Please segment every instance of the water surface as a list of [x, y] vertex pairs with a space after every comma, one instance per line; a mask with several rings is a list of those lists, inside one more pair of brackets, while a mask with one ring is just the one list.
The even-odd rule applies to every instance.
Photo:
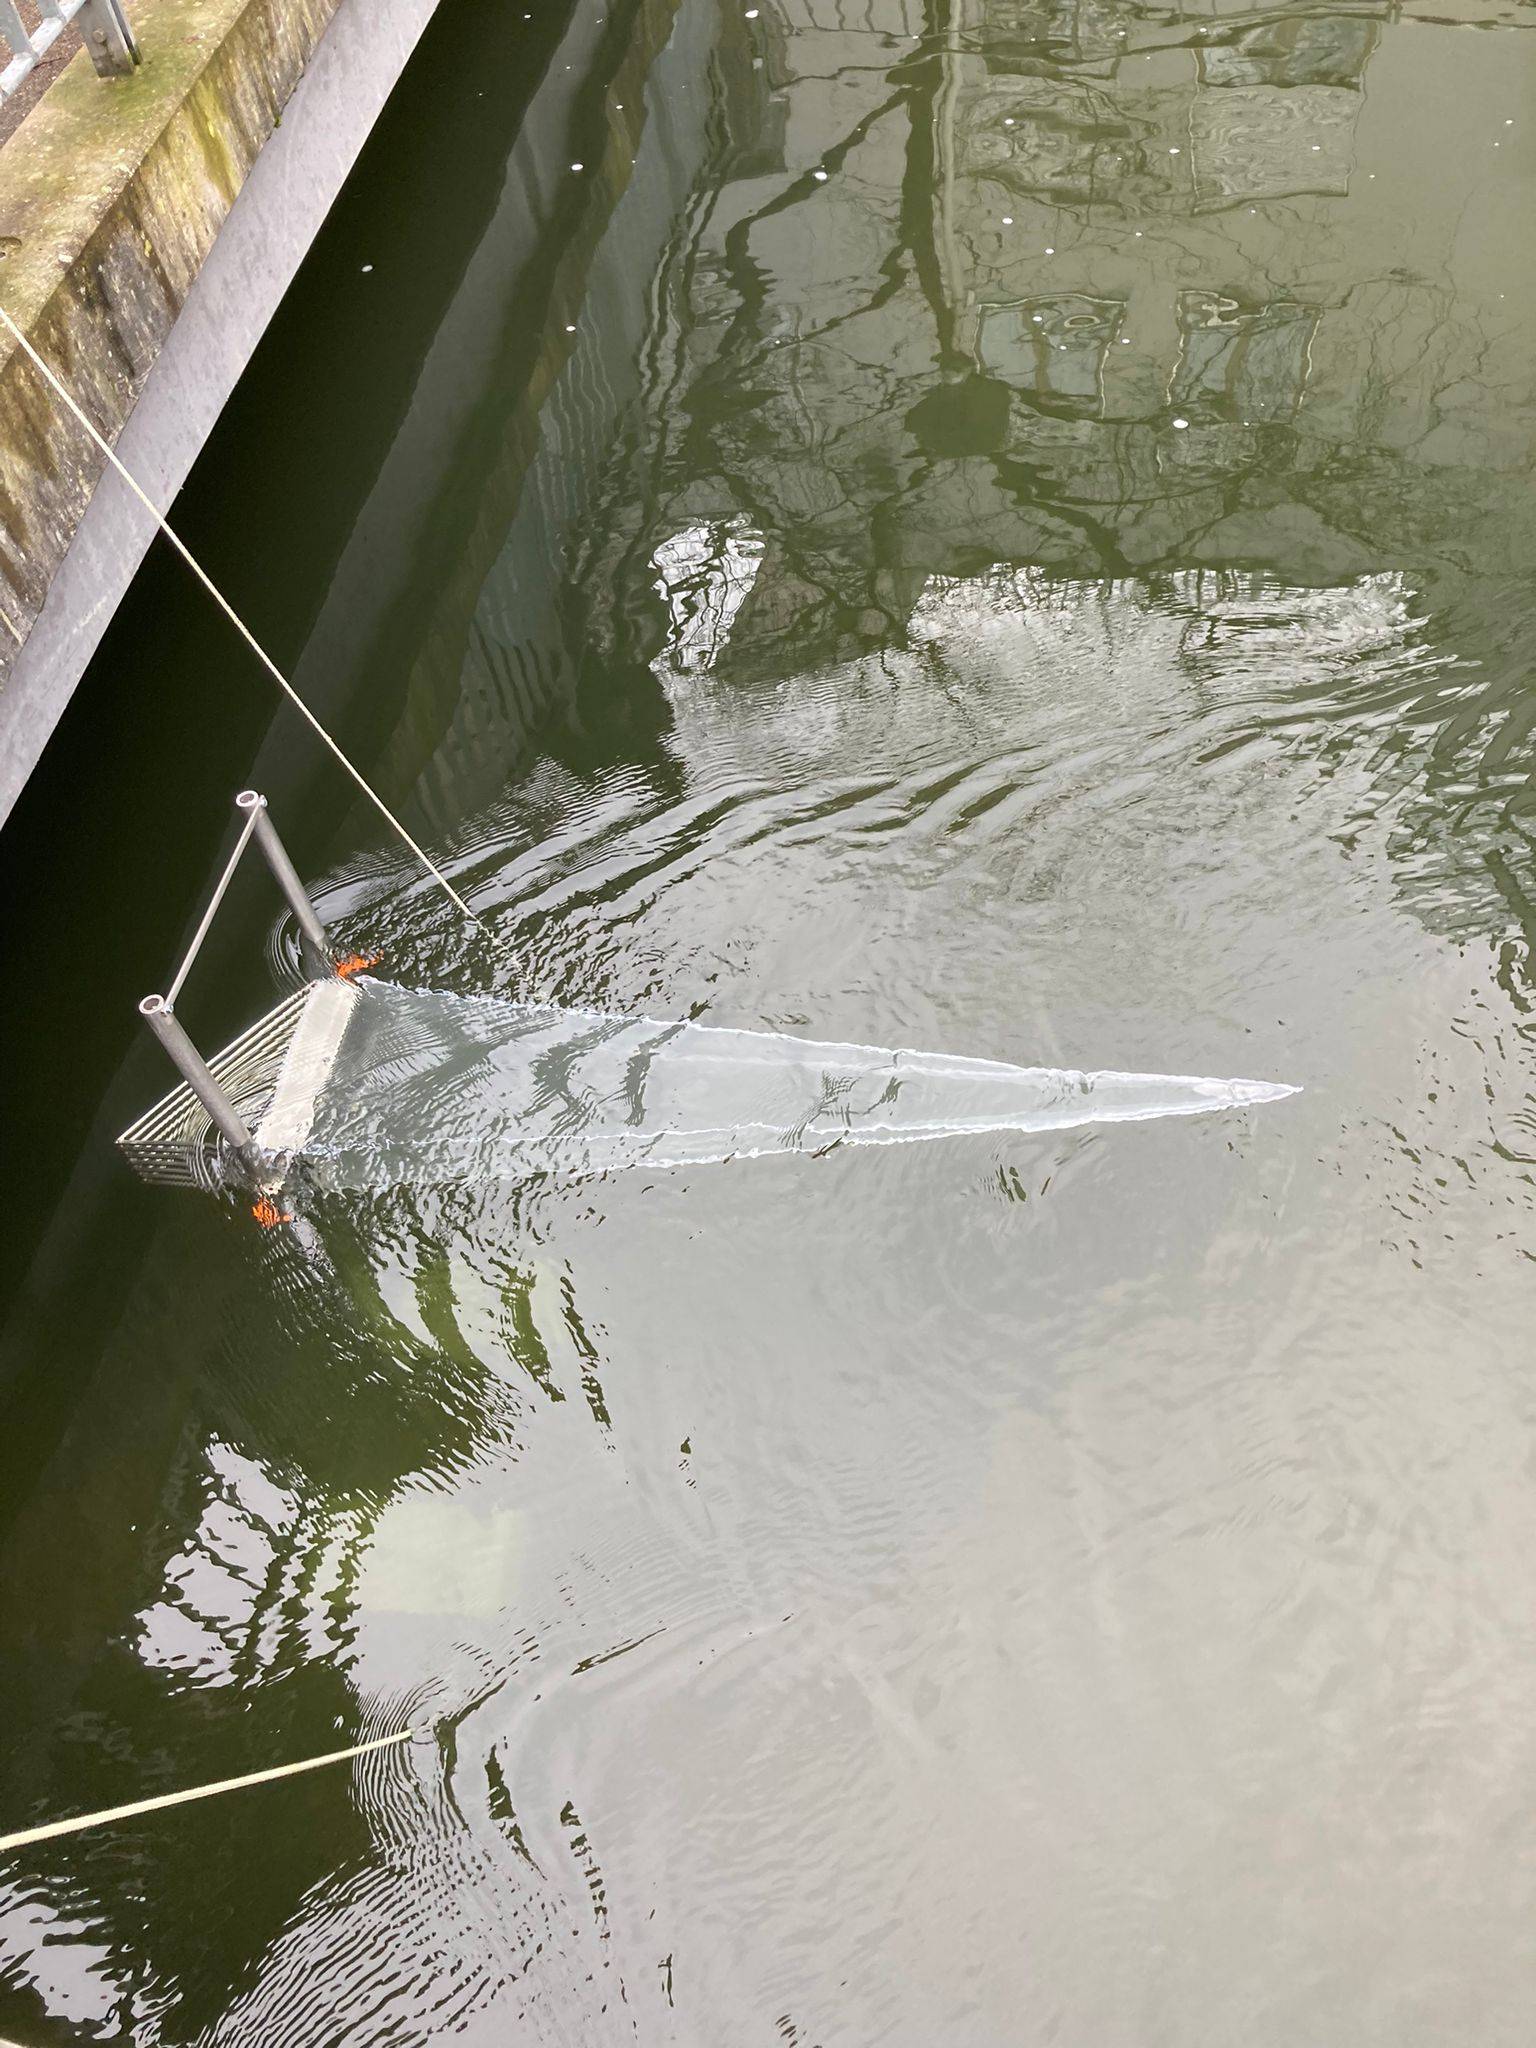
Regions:
[[[117, 907], [89, 1005], [58, 1000], [13, 1059], [69, 1069], [63, 1109], [18, 1106], [48, 1204], [8, 1316], [6, 1827], [129, 1799], [415, 1724], [431, 1734], [360, 1766], [54, 1843], [0, 1865], [0, 2024], [20, 2042], [403, 2044], [430, 2040], [1104, 2048], [1524, 2043], [1535, 2001], [1532, 1292], [1536, 1239], [1532, 498], [1536, 43], [1523, 5], [1216, 8], [585, 3], [468, 54], [490, 11], [463, 6], [415, 69], [183, 508], [189, 528], [492, 931], [469, 936], [281, 720], [263, 733], [250, 682], [164, 567], [149, 568], [54, 755], [88, 796], [172, 756], [188, 804], [169, 851], [85, 823], [67, 871]], [[258, 1230], [239, 1205], [131, 1185], [108, 1141], [160, 1084], [129, 1028], [216, 858], [218, 775], [268, 785], [337, 938], [411, 985], [1048, 1066], [1280, 1077], [1306, 1092], [1251, 1113], [614, 1175], [575, 1186], [388, 1186], [315, 1195], [304, 1236]], [[253, 884], [195, 1021], [217, 1038], [291, 985], [292, 955]], [[340, 338], [379, 352], [363, 404], [313, 401], [297, 371]], [[445, 166], [476, 166], [451, 240], [452, 180], [390, 196], [385, 151]], [[7, 835], [46, 934], [83, 893]], [[88, 725], [150, 675], [143, 729], [106, 765]]]

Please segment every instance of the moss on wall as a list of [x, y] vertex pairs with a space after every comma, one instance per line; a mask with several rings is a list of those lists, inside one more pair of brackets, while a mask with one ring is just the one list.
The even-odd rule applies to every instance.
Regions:
[[[108, 440], [115, 440], [226, 217], [341, 0], [137, 0], [132, 18], [145, 62], [130, 79], [102, 81], [82, 52], [4, 148], [0, 169], [0, 302], [63, 378]], [[7, 334], [0, 334], [0, 585], [0, 680], [38, 612], [98, 480], [103, 461]]]

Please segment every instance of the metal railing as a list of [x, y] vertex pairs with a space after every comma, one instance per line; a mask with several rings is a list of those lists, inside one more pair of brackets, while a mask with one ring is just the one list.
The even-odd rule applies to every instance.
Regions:
[[12, 95], [71, 22], [78, 22], [82, 39], [98, 73], [105, 77], [131, 73], [140, 56], [121, 0], [34, 0], [40, 23], [35, 29], [27, 29], [14, 0], [0, 0], [0, 36], [13, 52], [12, 60], [0, 74], [0, 98]]

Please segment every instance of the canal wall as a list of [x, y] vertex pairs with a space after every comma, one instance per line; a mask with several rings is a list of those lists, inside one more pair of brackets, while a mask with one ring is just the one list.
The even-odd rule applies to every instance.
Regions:
[[[145, 62], [132, 79], [104, 83], [80, 55], [0, 152], [0, 303], [58, 372], [157, 504], [175, 497], [440, 0], [140, 0], [132, 18]], [[24, 786], [154, 534], [154, 524], [6, 333], [0, 340], [0, 823]]]

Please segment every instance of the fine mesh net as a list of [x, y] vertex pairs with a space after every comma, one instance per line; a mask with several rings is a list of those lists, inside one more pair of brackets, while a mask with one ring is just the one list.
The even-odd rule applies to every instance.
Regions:
[[[209, 1061], [209, 1069], [250, 1130], [262, 1123], [285, 1075], [291, 1054], [303, 1028], [323, 1016], [335, 1014], [350, 992], [349, 985], [339, 981], [311, 984], [282, 1001]], [[117, 1144], [144, 1179], [160, 1184], [214, 1188], [222, 1183], [222, 1164], [211, 1119], [195, 1095], [183, 1084], [174, 1088], [118, 1137]]]
[[[873, 1145], [1209, 1112], [1275, 1100], [1295, 1091], [1279, 1083], [1022, 1067], [982, 1059], [799, 1039], [781, 1034], [643, 1019], [415, 990], [362, 980], [316, 984], [288, 1007], [284, 1028], [265, 1037], [272, 1081], [253, 1131], [261, 1148], [303, 1160], [308, 1181], [320, 1188], [360, 1189], [497, 1179], [573, 1179], [638, 1167], [662, 1169], [783, 1153], [818, 1153], [838, 1145]], [[138, 1125], [120, 1141], [131, 1151], [144, 1140]]]

